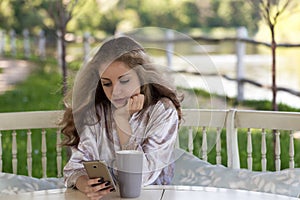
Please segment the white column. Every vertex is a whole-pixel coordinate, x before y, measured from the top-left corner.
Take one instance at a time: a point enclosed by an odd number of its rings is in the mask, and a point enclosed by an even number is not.
[[[167,42],[166,49],[166,56],[167,62],[167,66],[169,70],[172,70],[173,66],[172,60],[173,58],[174,47],[174,43],[172,42]],[[174,38],[174,32],[172,30],[168,29],[166,32],[166,39],[167,41],[169,40],[173,40]]]
[[[45,50],[46,46],[45,48],[46,44],[46,41],[45,34],[43,30],[41,30],[39,34],[38,45],[38,53],[41,60],[44,60],[46,57],[46,48]]]
[[[230,109],[227,115],[226,124],[226,131],[227,151],[227,166],[230,168],[236,169],[240,169],[240,160],[238,148],[238,131],[236,127],[235,126],[235,122],[236,112],[238,112],[234,109]]]
[[[11,54],[12,56],[16,56],[16,39],[15,41],[16,34],[14,30],[12,29],[10,32],[10,48]]]
[[[244,58],[246,50],[245,45],[245,43],[238,40],[236,43],[236,48],[237,62],[236,67],[237,85],[237,101],[239,102],[243,101],[244,97],[244,89],[243,84],[241,81],[244,77]],[[248,35],[247,30],[245,27],[239,27],[237,30],[237,38],[242,39],[248,38],[247,37]]]
[[[1,30],[0,31],[0,56],[4,55],[5,51],[5,31]]]
[[[24,47],[24,54],[25,58],[29,58],[30,56],[30,42],[29,33],[28,29],[24,29],[23,32],[23,36],[24,42],[23,40],[24,45],[23,43]]]
[[[61,49],[62,43],[61,38],[62,34],[61,31],[57,30],[56,34],[57,32],[57,58],[58,64],[61,69],[62,65],[62,61],[61,59],[62,51],[62,47]]]
[[[89,58],[88,57],[90,50],[90,44],[89,42],[90,38],[90,34],[89,32],[85,32],[84,35],[83,40],[84,44],[83,45],[84,59],[84,63],[87,63]]]

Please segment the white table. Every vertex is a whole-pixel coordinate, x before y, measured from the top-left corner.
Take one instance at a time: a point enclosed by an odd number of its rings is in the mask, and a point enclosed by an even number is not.
[[[7,195],[0,196],[0,200],[87,200],[90,198],[87,198],[84,194],[77,190],[69,189],[55,189],[51,190],[47,190],[31,192],[21,193],[17,194]],[[153,189],[146,189],[141,191],[141,195],[139,198],[133,199],[131,200],[160,200],[164,190],[162,189],[157,188]],[[121,199],[119,195],[119,192],[113,192],[103,198],[103,200],[116,200]]]
[[[182,200],[186,199],[191,200],[200,200],[198,199],[205,200],[300,200],[296,198],[268,193],[250,191],[242,190],[229,189],[210,187],[188,186],[161,186],[164,188],[164,192],[162,200]]]
[[[281,195],[277,195],[273,194],[241,190],[228,189],[209,187],[187,186],[148,186],[142,189],[140,198],[132,199],[133,200],[196,200],[202,199],[203,200],[300,200],[296,198]],[[55,189],[53,190],[37,191],[35,192],[21,193],[14,195],[6,195],[0,196],[0,200],[88,200],[88,198],[82,193],[76,190],[68,189]],[[118,192],[114,192],[106,196],[103,200],[114,200],[121,199]]]

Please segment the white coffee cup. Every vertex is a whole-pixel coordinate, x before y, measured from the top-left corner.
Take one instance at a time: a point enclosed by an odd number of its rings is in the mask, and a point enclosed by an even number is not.
[[[116,151],[116,165],[118,173],[119,185],[120,196],[123,198],[135,198],[139,196],[140,196],[142,181],[143,159],[143,153],[139,151],[133,150],[124,150],[120,151]]]

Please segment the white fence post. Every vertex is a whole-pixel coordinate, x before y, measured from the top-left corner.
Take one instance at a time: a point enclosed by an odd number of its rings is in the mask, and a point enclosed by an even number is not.
[[[61,46],[62,48],[62,43],[63,41],[61,39],[62,34],[61,31],[57,30],[56,34],[57,32],[57,56],[58,64],[61,69],[62,65],[62,61],[61,57],[62,53],[62,49]]]
[[[84,60],[84,64],[87,63],[89,58],[88,59],[88,55],[90,51],[90,42],[89,44],[90,38],[90,34],[89,32],[85,32],[84,34],[83,41],[84,42],[83,46]]]
[[[239,102],[243,101],[244,97],[244,85],[242,81],[241,81],[244,77],[244,57],[246,49],[245,48],[245,42],[243,42],[239,40],[237,40],[236,44],[236,48],[237,62],[236,67],[237,85],[237,101]],[[244,27],[239,27],[237,30],[237,38],[240,39],[244,39],[248,37],[247,29]]]
[[[173,66],[172,61],[173,58],[174,44],[172,41],[168,42],[167,42],[166,46],[166,52],[167,66],[169,70],[172,70]],[[174,32],[172,30],[168,29],[167,31],[166,29],[166,40],[169,41],[167,40],[173,40],[174,38]]]
[[[24,29],[23,32],[23,36],[24,42],[23,40],[24,48],[24,54],[25,58],[29,58],[30,56],[30,42],[29,33],[28,29]]]
[[[38,53],[41,60],[44,60],[46,56],[46,51],[45,47],[46,45],[46,41],[45,34],[43,30],[41,30],[39,34],[38,47]]]
[[[226,122],[226,131],[227,151],[227,163],[228,167],[235,169],[240,169],[240,158],[238,148],[238,136],[237,129],[235,126],[236,109],[230,109],[227,115]]]
[[[15,39],[16,35],[15,30],[12,29],[10,32],[10,48],[11,54],[12,56],[16,56],[16,41]]]
[[[1,30],[0,31],[0,56],[4,55],[5,51],[5,31]]]

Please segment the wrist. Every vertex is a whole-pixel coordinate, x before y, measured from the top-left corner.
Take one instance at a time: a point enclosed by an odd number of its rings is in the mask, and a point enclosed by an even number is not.
[[[87,182],[89,179],[87,175],[83,175],[79,177],[78,178],[76,181],[75,186],[78,190],[83,191],[83,189],[86,187],[83,185],[87,184]]]

